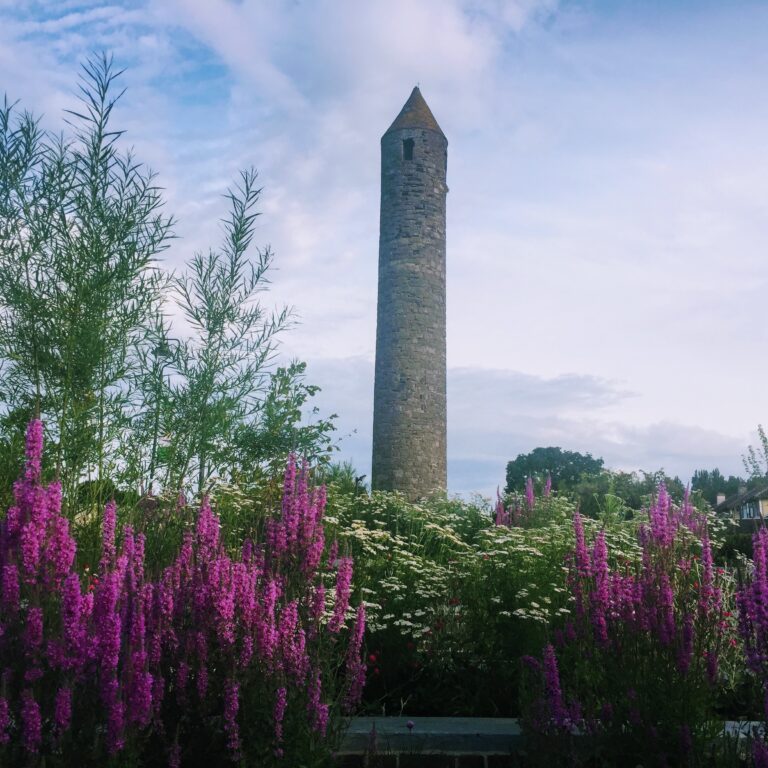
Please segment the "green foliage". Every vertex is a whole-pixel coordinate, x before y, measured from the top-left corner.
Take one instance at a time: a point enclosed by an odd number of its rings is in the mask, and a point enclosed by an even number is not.
[[[723,725],[716,722],[716,712],[724,693],[731,693],[743,665],[738,646],[734,593],[736,582],[733,571],[713,567],[707,530],[720,541],[723,531],[710,516],[689,510],[677,518],[678,511],[659,504],[646,518],[651,521],[642,536],[642,561],[629,562],[588,537],[575,547],[567,584],[574,600],[573,616],[564,628],[553,621],[550,645],[545,651],[543,665],[525,659],[523,727],[531,732],[532,765],[592,764],[599,756],[599,764],[698,765],[705,755],[718,765],[712,745]],[[582,731],[582,738],[573,741],[572,725]]]
[[[224,241],[221,250],[195,254],[188,273],[176,279],[175,286],[181,310],[192,331],[189,337],[175,344],[170,355],[176,376],[171,384],[168,432],[170,436],[169,459],[166,469],[166,484],[179,488],[195,476],[197,491],[202,491],[213,475],[219,475],[235,463],[236,431],[254,418],[259,406],[259,394],[268,384],[265,368],[273,354],[276,335],[288,325],[288,309],[268,314],[256,297],[265,289],[266,275],[273,258],[271,250],[256,250],[256,263],[251,263],[248,256],[257,214],[254,209],[261,190],[256,187],[256,171],[242,172],[239,186],[228,193],[231,208],[229,217],[224,223]]]
[[[717,503],[718,494],[725,494],[726,498],[737,494],[740,488],[747,485],[747,481],[743,478],[731,475],[726,479],[717,467],[711,471],[702,469],[695,471],[691,481],[691,491],[699,494],[701,498],[713,506]]]
[[[400,494],[341,492],[340,486],[330,485],[327,524],[355,558],[355,584],[365,602],[369,619],[368,647],[372,654],[365,697],[370,711],[394,714],[509,716],[518,712],[519,655],[539,652],[551,622],[569,614],[563,563],[572,545],[571,519],[575,506],[565,498],[539,499],[527,527],[494,527],[490,509],[460,501],[435,498],[421,504],[409,504]],[[608,540],[630,560],[637,556],[633,522],[611,522]],[[591,521],[587,525],[596,531],[598,523]]]
[[[669,477],[663,469],[653,472],[628,472],[604,470],[595,475],[584,476],[572,488],[570,494],[579,507],[582,514],[597,519],[603,519],[607,516],[631,517],[640,509],[649,505],[659,486],[663,482],[671,496],[677,500],[681,500],[685,492],[685,487],[678,477]]]
[[[74,516],[85,492],[94,494],[86,506],[97,510],[111,487],[131,488],[137,496],[188,486],[201,492],[214,481],[251,480],[255,473],[277,474],[293,450],[322,465],[330,459],[335,416],[321,417],[316,408],[304,416],[318,388],[306,382],[303,362],[272,370],[278,334],[289,327],[289,310],[267,311],[258,297],[268,286],[267,272],[273,261],[272,251],[251,248],[260,192],[253,169],[241,173],[239,184],[228,192],[230,208],[220,249],[194,255],[185,272],[175,278],[162,271],[155,258],[168,246],[172,219],[162,214],[163,199],[152,173],[119,148],[122,132],[112,127],[117,72],[110,58],[94,56],[83,68],[80,109],[70,114],[71,139],[43,133],[36,119],[5,101],[0,110],[0,346],[0,456],[7,452],[10,473],[25,424],[34,414],[43,417],[54,456],[52,469],[63,481],[65,500]],[[167,316],[182,314],[183,333],[174,333]]]
[[[340,463],[330,462],[320,469],[317,479],[320,482],[328,486],[334,486],[334,491],[343,495],[358,495],[367,489],[364,483],[365,475],[360,475],[352,463],[348,461],[345,461]]]
[[[768,437],[762,425],[758,425],[758,434],[759,442],[758,447],[748,446],[747,454],[742,457],[743,464],[751,480],[764,480],[768,479]]]
[[[79,111],[70,112],[71,138],[58,137],[42,132],[36,119],[6,101],[0,111],[0,306],[0,356],[4,362],[0,395],[8,409],[41,414],[57,444],[56,466],[69,496],[82,477],[106,472],[111,447],[126,424],[125,383],[132,364],[131,350],[159,299],[163,281],[154,260],[167,245],[172,220],[161,213],[163,200],[152,173],[117,148],[121,132],[111,128],[111,115],[120,94],[114,95],[115,82],[119,75],[109,57],[92,57],[83,68]]]
[[[527,454],[521,454],[507,464],[506,475],[506,493],[510,493],[523,487],[528,477],[543,481],[548,474],[552,477],[552,489],[562,491],[570,489],[584,476],[598,475],[603,466],[603,458],[594,459],[590,454],[582,454],[577,452],[564,450],[558,447],[539,447]]]
[[[241,424],[234,437],[236,451],[233,464],[239,477],[249,477],[256,468],[275,476],[284,466],[288,455],[294,453],[301,456],[313,467],[323,467],[329,462],[332,454],[339,447],[331,440],[336,414],[321,418],[318,407],[314,407],[309,411],[310,419],[304,423],[308,401],[320,391],[319,386],[307,384],[305,380],[306,363],[293,361],[288,367],[278,367],[270,377],[268,388],[263,400],[259,401],[252,421]]]

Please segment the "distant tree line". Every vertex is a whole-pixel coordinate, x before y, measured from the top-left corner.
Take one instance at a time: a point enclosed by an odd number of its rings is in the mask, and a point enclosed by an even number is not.
[[[552,489],[577,501],[583,514],[598,518],[607,513],[618,513],[627,516],[647,505],[660,482],[664,482],[673,498],[681,499],[686,489],[680,478],[667,475],[664,470],[629,472],[606,469],[602,458],[595,458],[591,454],[565,450],[559,447],[539,447],[528,453],[519,455],[507,464],[505,493],[512,494],[521,492],[529,476],[540,489],[550,476]],[[768,465],[768,443],[762,442],[759,452],[750,448],[744,463],[751,471],[747,478],[730,475],[726,477],[716,468],[711,470],[701,469],[695,471],[691,480],[690,489],[695,498],[715,506],[719,494],[733,496],[743,489],[765,484]]]

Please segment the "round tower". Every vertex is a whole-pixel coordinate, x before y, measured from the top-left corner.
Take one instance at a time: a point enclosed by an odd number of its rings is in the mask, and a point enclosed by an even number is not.
[[[401,490],[412,500],[447,487],[446,386],[446,196],[447,140],[417,87],[381,140],[381,197],[372,471],[372,488],[386,490]]]

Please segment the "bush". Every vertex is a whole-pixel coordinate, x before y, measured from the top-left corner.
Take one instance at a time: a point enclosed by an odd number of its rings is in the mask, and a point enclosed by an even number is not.
[[[368,616],[369,678],[365,696],[366,709],[375,713],[437,715],[514,716],[519,713],[519,656],[539,652],[547,636],[549,624],[571,614],[562,563],[572,546],[571,521],[574,505],[560,497],[540,498],[514,515],[516,524],[495,526],[491,508],[437,497],[420,504],[412,504],[396,493],[364,493],[331,493],[326,521],[356,561],[356,585],[365,601]],[[615,522],[608,530],[609,541],[629,559],[640,557],[632,522]],[[586,523],[596,529],[596,521]]]
[[[604,531],[599,531],[588,549],[581,516],[576,512],[573,521],[575,544],[568,561],[568,585],[573,604],[573,617],[560,629],[555,629],[541,659],[526,659],[525,725],[536,747],[531,751],[548,765],[569,764],[575,757],[574,728],[585,734],[579,741],[579,751],[598,756],[608,764],[681,765],[695,764],[713,751],[713,739],[721,727],[716,724],[716,705],[736,658],[736,629],[731,600],[734,579],[723,569],[714,567],[707,517],[695,511],[686,498],[681,508],[673,507],[663,484],[637,535],[642,552],[640,561],[630,562],[610,551]]]
[[[323,526],[324,490],[307,486],[308,470],[288,463],[280,516],[269,518],[265,543],[248,540],[232,554],[222,545],[219,522],[206,498],[201,504],[195,530],[187,532],[174,559],[153,580],[145,567],[145,537],[128,526],[117,531],[115,503],[108,504],[103,514],[101,555],[98,567],[81,575],[75,568],[76,543],[61,512],[60,484],[41,485],[42,423],[33,420],[27,434],[27,468],[15,487],[15,502],[0,525],[0,653],[3,669],[0,692],[0,754],[3,764],[65,766],[76,760],[98,765],[220,765],[223,756],[240,765],[309,765],[326,759],[338,716],[353,709],[360,697],[366,669],[360,658],[365,616],[363,605],[358,606],[351,629],[347,629],[352,559],[326,550]],[[324,580],[335,580],[334,598],[328,602]]]

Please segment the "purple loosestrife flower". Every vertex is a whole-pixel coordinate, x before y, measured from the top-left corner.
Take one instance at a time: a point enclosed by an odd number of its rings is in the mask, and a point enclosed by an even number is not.
[[[15,505],[8,508],[5,518],[4,524],[0,526],[0,547],[4,547],[3,542],[15,539],[19,534],[21,527],[21,511],[19,507]],[[14,486],[14,494],[16,494],[16,486]]]
[[[509,524],[508,523],[508,515],[505,509],[503,501],[500,495],[499,489],[497,487],[497,500],[495,510],[495,524],[497,527]]]
[[[586,544],[583,524],[581,516],[578,511],[574,511],[573,522],[573,526],[576,544],[574,554],[576,567],[579,577],[586,578],[591,575],[591,568],[589,555]]]
[[[702,617],[706,617],[711,611],[719,611],[721,603],[721,594],[719,589],[715,585],[713,559],[711,545],[706,532],[702,540],[701,570],[699,598],[699,610]]]
[[[261,656],[268,661],[272,660],[278,640],[275,616],[275,610],[279,596],[279,588],[275,580],[269,578],[263,590],[263,601],[260,612],[260,617],[257,627],[257,643]]]
[[[204,562],[211,560],[219,547],[219,523],[217,518],[213,514],[208,496],[204,496],[202,502],[198,518],[196,534],[197,552],[198,560]]]
[[[534,509],[535,504],[535,500],[534,485],[532,477],[529,475],[526,481],[525,495],[527,507],[529,511]]]
[[[14,563],[9,565],[4,565],[2,569],[2,592],[0,596],[2,603],[3,613],[15,613],[19,607],[20,595],[19,574],[17,566]]]
[[[107,503],[104,510],[102,529],[102,552],[100,564],[100,572],[105,573],[114,564],[116,553],[115,539],[116,527],[116,505],[113,499]]]
[[[25,480],[30,485],[36,484],[40,480],[41,474],[43,447],[43,423],[38,419],[33,419],[28,425],[26,435],[26,457]]]
[[[649,510],[649,525],[643,529],[645,535],[659,546],[667,548],[672,545],[677,525],[671,514],[671,501],[664,482],[659,484],[657,496]]]
[[[307,709],[310,725],[313,730],[322,735],[326,732],[329,713],[329,706],[321,702],[322,690],[322,674],[320,670],[317,670],[312,677],[308,690],[308,696]]]
[[[269,519],[266,523],[266,537],[269,551],[272,557],[278,561],[284,555],[288,548],[288,544],[285,525],[282,522],[274,519]]]
[[[86,632],[83,624],[84,602],[79,579],[76,573],[71,573],[64,582],[61,595],[61,621],[64,649],[66,656],[64,663],[67,668],[75,668],[83,665],[85,660]]]
[[[34,486],[28,489],[26,502],[19,505],[26,518],[21,528],[21,559],[26,582],[30,584],[35,583],[39,576],[38,571],[47,530],[48,522],[48,505],[45,490],[39,486]]]
[[[283,723],[287,705],[287,689],[281,686],[276,692],[275,702],[273,711],[274,733],[276,747],[275,752],[276,756],[282,757],[282,750],[281,746],[283,739]]]
[[[552,484],[552,478],[550,473],[548,473],[545,483],[544,490],[543,494],[545,498],[549,498],[551,494]]]
[[[261,568],[254,559],[246,563],[234,563],[233,568],[233,581],[235,588],[237,605],[242,617],[242,623],[249,632],[253,629],[258,619],[259,613],[258,595],[263,574]]]
[[[232,577],[231,562],[225,555],[214,560],[212,567],[212,581],[214,582],[212,600],[216,616],[217,633],[220,640],[227,645],[232,645],[235,641],[235,591]]]
[[[26,651],[28,655],[33,655],[41,648],[43,641],[43,612],[41,608],[37,607],[33,607],[28,610],[24,638]]]
[[[750,580],[739,589],[736,596],[739,615],[738,626],[740,635],[744,645],[747,667],[758,677],[764,689],[768,689],[768,531],[762,527],[753,537],[753,569]]]
[[[298,684],[302,684],[308,671],[309,661],[306,656],[306,640],[304,631],[300,626],[300,620],[298,610],[298,600],[293,600],[284,606],[280,616],[279,633],[282,663],[282,667],[286,674],[292,678]]]
[[[182,546],[175,564],[179,579],[186,583],[191,579],[192,575],[193,543],[193,535],[187,531],[184,535]]]
[[[282,508],[282,513],[284,517],[289,514],[293,503],[296,485],[296,455],[292,452],[288,458],[284,474]]]
[[[312,535],[307,544],[304,556],[302,559],[302,570],[305,575],[309,575],[315,573],[321,561],[325,546],[325,539],[322,524],[318,524],[313,531]]]
[[[690,486],[686,486],[683,501],[678,513],[678,518],[680,522],[699,538],[706,537],[706,529],[707,523],[706,516],[697,512],[690,500]]]
[[[544,650],[543,664],[545,701],[551,720],[559,729],[568,724],[568,712],[564,704],[555,650],[551,644],[547,644]]]
[[[121,644],[121,635],[122,629],[118,602],[119,596],[118,574],[111,570],[102,576],[94,602],[94,610],[96,642],[100,664],[103,671],[107,672],[117,669]]]
[[[75,559],[76,543],[69,531],[69,521],[60,515],[60,508],[57,508],[50,522],[51,533],[45,547],[45,560],[50,569],[52,585],[58,590],[62,583],[69,574]]]
[[[239,707],[239,684],[233,680],[229,680],[225,683],[224,694],[224,728],[227,735],[227,746],[235,759],[239,759],[241,746],[237,718]]]
[[[656,609],[654,620],[654,627],[657,638],[665,645],[671,645],[675,632],[674,601],[674,595],[670,581],[666,572],[661,572],[658,577],[658,583],[654,585],[656,594],[652,597],[652,588],[646,592],[648,601],[656,602]]]
[[[333,633],[338,632],[343,625],[347,609],[349,605],[350,589],[353,570],[353,562],[351,558],[347,557],[342,557],[339,563],[336,582],[334,611],[328,625],[328,630]]]
[[[582,519],[577,509],[573,516],[573,527],[575,539],[575,548],[572,556],[575,569],[569,576],[569,581],[575,602],[575,611],[577,616],[582,616],[586,610],[584,594],[585,582],[591,575],[591,566],[590,559],[586,544]]]
[[[592,621],[596,637],[599,642],[604,644],[608,642],[607,623],[606,615],[609,607],[609,572],[607,558],[607,549],[605,541],[605,532],[601,529],[596,538],[592,554],[592,570],[595,582],[593,591],[590,596],[592,613]]]
[[[152,702],[153,676],[143,669],[146,661],[144,654],[136,653],[132,655],[131,668],[131,675],[127,685],[126,697],[127,701],[127,721],[131,724],[137,724],[142,727],[148,726],[152,715]]]
[[[59,689],[56,693],[54,701],[54,723],[56,732],[60,735],[69,729],[71,723],[72,707],[72,694],[71,689],[64,687]]]
[[[362,644],[365,628],[365,606],[361,602],[358,607],[355,621],[350,634],[346,663],[347,691],[343,701],[343,709],[347,712],[351,712],[359,704],[365,682],[366,665],[361,659]]]
[[[107,747],[110,755],[114,755],[124,747],[124,706],[121,696],[117,678],[113,676],[102,683],[102,700],[106,708],[107,722]]]
[[[324,586],[321,581],[317,585],[312,596],[310,615],[313,622],[320,622],[324,614],[325,608],[325,601],[326,591]]]
[[[22,696],[21,721],[22,723],[23,743],[27,752],[32,753],[38,753],[42,739],[42,723],[40,709],[31,691],[25,690]]]
[[[768,768],[768,744],[760,739],[755,737],[752,742],[752,759],[754,768]]]
[[[207,663],[208,659],[208,645],[205,633],[201,632],[197,632],[195,636],[195,643],[198,659],[198,666],[196,678],[196,684],[198,695],[201,701],[205,699],[208,689],[208,685],[209,679]]]

